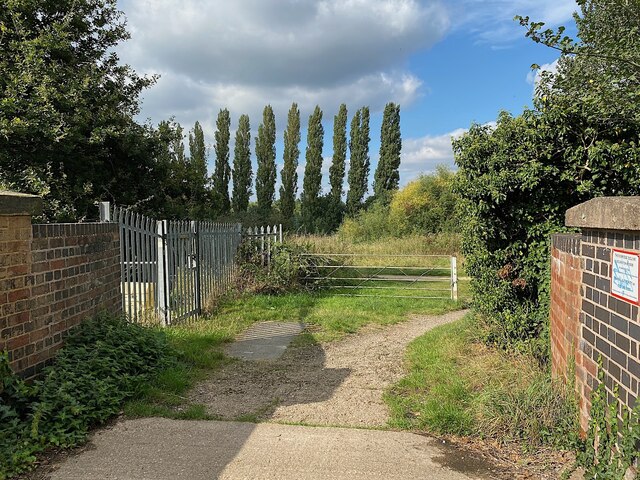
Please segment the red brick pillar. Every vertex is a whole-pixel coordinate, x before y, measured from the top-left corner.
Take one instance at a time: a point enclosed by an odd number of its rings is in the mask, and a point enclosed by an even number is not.
[[[32,215],[40,213],[42,203],[39,197],[0,190],[0,351],[8,351],[12,368],[17,371],[26,371],[26,358],[31,354],[28,349],[33,347],[30,342],[31,308],[30,301],[33,281],[31,269],[32,261],[31,254],[32,232],[31,219]]]

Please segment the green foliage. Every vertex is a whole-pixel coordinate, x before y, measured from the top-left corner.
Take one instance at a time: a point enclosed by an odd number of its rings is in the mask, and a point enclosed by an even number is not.
[[[350,130],[350,140],[349,144],[350,156],[350,167],[348,175],[348,179],[349,189],[347,193],[346,206],[348,214],[352,215],[359,211],[362,207],[362,203],[365,195],[368,189],[368,180],[370,164],[369,151],[369,107],[363,107],[357,111],[352,120]]]
[[[559,102],[563,109],[578,110],[591,120],[623,128],[625,123],[639,123],[640,115],[637,106],[640,102],[640,0],[579,0],[580,14],[573,15],[580,35],[577,40],[564,35],[565,28],[561,27],[557,30],[543,29],[544,24],[540,22],[530,22],[529,18],[515,17],[528,29],[526,35],[534,41],[563,52],[558,68],[560,75],[547,77],[538,90],[540,97],[553,93],[546,101]]]
[[[321,192],[322,168],[322,163],[323,159],[322,155],[324,130],[322,124],[322,111],[317,105],[309,118],[308,129],[305,169],[303,183],[303,191],[301,197],[302,224],[305,231],[310,233],[316,231],[315,221],[322,213],[319,208],[319,204],[318,200]]]
[[[116,318],[103,314],[85,322],[77,328],[57,356],[53,365],[46,368],[40,379],[29,386],[10,372],[6,355],[0,356],[0,419],[0,478],[6,478],[28,469],[35,459],[35,454],[51,447],[72,447],[84,441],[90,428],[104,422],[120,411],[123,401],[134,396],[142,384],[173,359],[164,335],[159,332],[128,323],[123,318]]]
[[[522,24],[530,26],[529,37],[567,52],[560,59],[557,75],[545,75],[538,87],[534,110],[526,110],[519,118],[501,113],[495,127],[474,125],[462,138],[454,142],[454,151],[459,168],[457,190],[463,199],[464,213],[464,249],[469,273],[474,277],[473,288],[477,307],[493,325],[489,340],[504,346],[530,344],[543,361],[547,354],[547,331],[549,296],[549,239],[551,234],[564,230],[564,213],[568,208],[594,197],[608,195],[637,195],[640,191],[640,160],[638,111],[640,86],[638,74],[629,63],[638,55],[638,31],[640,27],[637,2],[585,1],[580,2],[582,15],[577,18],[579,41],[564,40],[561,32],[540,32],[541,24],[522,19]]]
[[[139,125],[133,119],[139,111],[139,94],[156,79],[138,76],[129,66],[120,64],[114,48],[129,37],[124,20],[115,0],[27,0],[3,2],[0,11],[0,183],[4,187],[44,196],[44,219],[71,221],[98,214],[94,202],[108,199],[124,206],[152,197],[159,180],[154,163],[157,147],[154,130],[148,125]]]
[[[424,175],[406,185],[403,189],[375,200],[366,208],[351,218],[345,219],[338,230],[338,234],[353,241],[371,241],[381,237],[401,237],[411,235],[454,233],[459,231],[459,196],[453,192],[455,174],[443,167],[439,167],[434,174]]]
[[[252,173],[250,143],[251,139],[249,116],[243,115],[239,118],[239,123],[235,138],[233,172],[233,188],[232,199],[233,209],[235,213],[245,212],[247,211],[251,194]]]
[[[385,398],[391,409],[391,426],[409,429],[418,429],[440,434],[472,435],[496,440],[500,443],[518,442],[530,450],[543,445],[571,447],[578,441],[577,409],[571,390],[553,382],[548,371],[542,368],[528,356],[506,354],[501,351],[488,348],[479,341],[478,332],[482,327],[472,315],[461,320],[435,328],[412,342],[407,351],[408,375],[391,388]]]
[[[160,202],[155,202],[139,205],[139,210],[167,219],[183,219],[187,218],[200,219],[212,218],[216,213],[213,203],[210,189],[206,165],[206,149],[203,131],[197,122],[189,136],[190,158],[185,155],[183,127],[173,119],[159,123],[157,131],[157,139],[159,147],[156,168],[163,179],[162,183],[163,187],[155,196]]]
[[[395,236],[395,232],[389,222],[389,206],[386,202],[376,201],[371,204],[367,209],[361,211],[353,217],[344,219],[337,232],[337,235],[355,242],[367,242],[376,240],[378,238]]]
[[[300,141],[300,113],[297,104],[293,103],[288,114],[288,119],[287,128],[284,134],[284,164],[281,173],[282,184],[280,188],[280,211],[289,225],[294,215],[298,177],[297,172],[299,153],[300,153],[298,145]]]
[[[275,195],[276,171],[276,166],[275,162],[276,152],[275,148],[276,132],[275,117],[271,106],[267,105],[264,109],[263,114],[263,121],[259,128],[255,146],[257,161],[256,186],[256,192],[258,208],[263,214],[268,214],[272,208]]]
[[[190,204],[188,210],[187,218],[194,219],[209,219],[213,216],[215,209],[212,200],[207,169],[207,161],[208,153],[202,128],[197,120],[193,128],[189,135],[189,153],[190,155],[188,163],[189,174],[187,182],[190,192],[189,191]]]
[[[408,184],[390,198],[389,213],[389,223],[397,235],[416,234],[433,234],[445,232],[458,232],[460,228],[459,221],[459,206],[460,200],[457,194],[453,191],[453,187],[456,175],[444,166],[438,166],[435,173],[421,176]]]
[[[329,170],[331,192],[331,196],[335,199],[337,203],[341,201],[345,171],[347,143],[346,133],[347,117],[347,108],[345,104],[341,104],[338,113],[334,118],[333,143],[333,152],[332,163]]]
[[[618,417],[618,407],[619,403],[616,389],[613,402],[608,403],[608,394],[605,388],[604,371],[600,360],[598,375],[598,386],[592,391],[589,427],[586,438],[577,457],[577,464],[585,469],[584,479],[589,480],[597,479],[614,480],[623,480],[627,470],[639,456],[637,446],[640,439],[640,407],[636,406],[631,412],[622,405],[622,422]]]
[[[304,279],[309,276],[313,268],[313,264],[308,256],[302,255],[307,251],[303,246],[285,243],[272,246],[270,252],[261,252],[252,241],[247,241],[241,246],[239,254],[240,271],[238,276],[239,288],[242,292],[250,293],[279,294],[296,291],[305,287]]]
[[[216,120],[215,145],[216,160],[215,161],[215,168],[213,176],[213,190],[220,203],[219,209],[222,214],[230,212],[229,185],[231,173],[229,162],[230,117],[228,109],[221,109]]]
[[[400,106],[393,103],[389,103],[385,106],[381,129],[381,135],[380,156],[377,168],[374,175],[374,181],[373,188],[375,196],[382,199],[388,196],[392,192],[398,189],[399,179],[399,169],[401,158],[401,150],[402,144],[400,128]]]

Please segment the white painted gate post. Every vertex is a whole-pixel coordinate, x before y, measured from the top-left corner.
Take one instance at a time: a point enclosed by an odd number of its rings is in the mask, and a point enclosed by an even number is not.
[[[111,217],[110,202],[99,202],[99,206],[100,222],[103,223],[107,223],[111,222]]]
[[[166,240],[167,224],[166,220],[157,221],[157,243],[158,247],[157,252],[157,282],[156,286],[157,290],[157,311],[164,327],[170,324],[170,312],[168,304],[168,300],[169,294],[168,289],[169,283],[168,278],[167,257]]]
[[[451,256],[451,292],[452,300],[457,301],[458,299],[458,287],[457,264],[457,259],[455,256]]]

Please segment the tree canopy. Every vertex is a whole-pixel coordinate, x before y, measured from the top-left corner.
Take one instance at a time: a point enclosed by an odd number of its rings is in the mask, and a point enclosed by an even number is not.
[[[230,115],[228,109],[221,109],[216,120],[215,145],[215,152],[216,156],[215,163],[215,168],[213,176],[213,189],[219,202],[219,211],[223,214],[227,214],[230,210],[229,187],[231,172],[229,161],[230,119]]]
[[[324,130],[322,124],[322,120],[323,112],[317,105],[309,118],[308,129],[306,155],[306,162],[303,181],[303,190],[301,199],[302,221],[305,231],[310,232],[315,232],[315,224],[317,217],[320,213],[318,206],[318,200],[321,192],[322,168],[322,163],[323,159],[322,155],[324,138]]]
[[[252,193],[251,187],[252,183],[252,172],[250,142],[251,141],[250,122],[248,115],[242,115],[239,120],[238,130],[236,130],[234,151],[233,172],[233,188],[232,197],[233,209],[235,213],[246,212],[248,208],[250,197]]]
[[[122,14],[117,9],[116,0],[30,0],[3,2],[0,13],[0,182],[6,187],[42,195],[45,200],[45,218],[73,221],[91,215],[96,201],[104,200],[147,207],[154,202],[159,170],[154,168],[158,145],[156,133],[150,126],[137,124],[132,117],[139,112],[139,93],[154,83],[154,77],[140,77],[128,66],[120,63],[113,47],[129,37]]]
[[[297,104],[293,103],[289,111],[288,116],[287,128],[284,133],[284,164],[281,172],[280,203],[280,210],[284,219],[289,221],[293,218],[295,207],[295,202],[298,185],[298,178],[297,171],[299,154],[300,130],[300,113]]]
[[[581,13],[576,15],[578,39],[563,38],[564,29],[542,31],[543,24],[520,19],[531,39],[562,51],[556,75],[544,74],[537,88],[535,107],[516,117],[502,112],[495,127],[475,125],[453,145],[458,166],[457,187],[464,204],[464,250],[477,306],[493,326],[491,340],[503,345],[533,341],[542,359],[546,356],[548,344],[549,267],[548,252],[550,234],[564,230],[564,213],[568,208],[596,196],[611,195],[636,195],[640,193],[640,158],[638,113],[640,109],[638,75],[635,65],[639,53],[640,3],[636,0],[580,0]]]
[[[379,198],[383,198],[387,196],[392,192],[398,189],[399,181],[399,169],[401,158],[401,152],[402,144],[400,126],[400,106],[393,103],[389,103],[385,106],[381,130],[380,158],[374,176],[374,184],[373,182],[374,195]]]
[[[258,208],[261,213],[268,214],[271,210],[275,198],[276,166],[275,162],[276,154],[275,144],[276,134],[275,116],[271,105],[264,106],[263,117],[263,121],[259,126],[255,149],[256,150],[257,164],[256,182],[255,186],[256,190]]]

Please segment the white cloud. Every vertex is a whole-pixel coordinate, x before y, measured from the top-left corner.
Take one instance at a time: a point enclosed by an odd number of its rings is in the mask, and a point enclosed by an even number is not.
[[[480,43],[488,44],[495,48],[505,48],[515,40],[523,38],[525,31],[514,19],[515,15],[529,16],[532,21],[541,21],[550,27],[554,27],[571,22],[573,13],[579,8],[575,0],[454,0],[451,9],[451,18],[455,18],[453,29],[471,31]]]
[[[544,74],[556,74],[558,70],[558,63],[559,59],[558,59],[551,63],[540,65],[540,68],[534,71],[530,71],[527,76],[527,82],[533,86],[533,94],[535,95],[537,89]]]
[[[123,60],[140,72],[161,74],[161,78],[155,87],[144,94],[143,114],[155,121],[175,115],[178,121],[190,126],[197,118],[203,123],[213,123],[213,117],[220,108],[228,107],[234,115],[249,113],[253,126],[259,124],[262,107],[270,102],[282,124],[291,101],[296,101],[300,106],[304,124],[308,115],[316,104],[322,105],[328,118],[342,101],[355,108],[368,104],[374,112],[391,100],[408,106],[420,95],[422,81],[406,69],[406,61],[411,54],[430,46],[443,37],[449,25],[447,11],[438,0],[214,0],[120,0],[119,5],[127,16],[132,38],[118,51]]]
[[[452,147],[452,139],[461,137],[468,130],[460,128],[443,135],[433,136],[429,135],[418,138],[403,139],[403,143],[400,169],[401,181],[403,185],[423,173],[428,173],[433,172],[438,165],[444,165],[455,170],[454,157]]]

